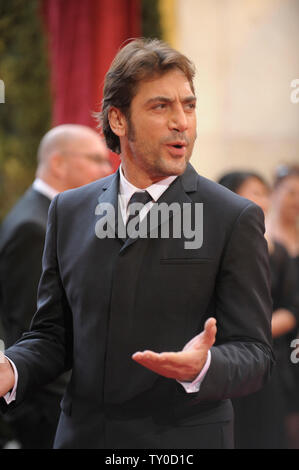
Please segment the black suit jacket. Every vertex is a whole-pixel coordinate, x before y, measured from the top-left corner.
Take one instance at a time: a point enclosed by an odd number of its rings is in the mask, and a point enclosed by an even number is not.
[[[159,447],[225,447],[232,415],[229,398],[252,392],[261,387],[269,375],[272,362],[271,337],[271,305],[267,246],[263,234],[263,213],[257,206],[199,175],[189,164],[186,172],[175,180],[158,202],[203,203],[203,246],[196,250],[185,250],[184,238],[123,240],[116,238],[99,239],[94,232],[98,217],[96,208],[99,203],[111,203],[117,208],[119,177],[118,173],[84,187],[62,193],[53,201],[50,209],[42,276],[39,288],[38,309],[30,333],[6,352],[19,369],[18,402],[28,392],[41,384],[51,380],[64,370],[73,367],[72,378],[62,402],[62,413],[56,437],[56,447],[154,448]],[[202,330],[205,320],[210,316],[216,316],[218,327],[217,342],[211,349],[211,365],[198,393],[187,394],[177,382],[157,375],[134,362],[130,357],[137,350],[176,351]]]
[[[16,342],[25,331],[29,330],[32,319],[36,311],[38,286],[42,271],[42,258],[44,248],[50,199],[34,189],[30,187],[8,214],[0,226],[0,315],[3,325],[5,346],[8,347]],[[34,408],[37,409],[42,406],[37,401],[37,397],[47,404],[48,400],[47,393],[56,394],[58,398],[62,396],[69,377],[67,373],[46,386],[41,394],[41,390],[26,402],[28,413],[32,413]],[[24,415],[25,409],[14,412],[14,419]],[[52,407],[49,406],[49,414]]]
[[[0,228],[0,316],[2,320],[5,332],[5,343],[7,347],[19,339],[23,332],[27,330],[36,311],[37,295],[37,289],[42,270],[42,258],[46,232],[48,212],[51,201],[45,196],[30,187],[24,195],[13,208],[3,222]]]

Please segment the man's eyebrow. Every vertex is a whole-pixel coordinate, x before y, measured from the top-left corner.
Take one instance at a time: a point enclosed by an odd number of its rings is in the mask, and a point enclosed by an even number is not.
[[[164,96],[156,96],[147,100],[145,104],[148,105],[158,102],[170,103],[174,102],[174,100]],[[196,102],[197,98],[193,95],[189,95],[191,96],[186,96],[182,101],[183,103]]]
[[[182,100],[184,103],[188,102],[186,103],[191,102],[196,102],[197,100],[197,99],[195,95],[191,95],[189,96],[188,96]]]
[[[172,103],[170,102],[174,101],[169,98],[164,96],[155,96],[155,97],[148,99],[145,104],[149,104],[149,105],[156,102],[163,102]]]

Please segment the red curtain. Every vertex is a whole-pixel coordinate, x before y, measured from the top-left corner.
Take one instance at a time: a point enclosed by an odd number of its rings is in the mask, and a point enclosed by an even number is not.
[[[96,128],[96,123],[91,113],[100,109],[104,77],[115,54],[125,40],[134,37],[140,36],[141,12],[140,0],[42,0],[42,11],[48,38],[49,55],[53,101],[53,126],[65,123],[77,123],[86,125]],[[111,153],[111,157],[114,168],[118,167],[119,161],[118,156]]]

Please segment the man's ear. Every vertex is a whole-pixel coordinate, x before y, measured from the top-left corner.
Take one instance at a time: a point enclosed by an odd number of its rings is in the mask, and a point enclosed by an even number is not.
[[[52,175],[59,180],[61,180],[65,178],[66,173],[68,170],[68,161],[65,156],[58,152],[54,152],[51,156],[49,160],[49,165],[51,172]]]
[[[111,107],[108,112],[108,117],[110,126],[113,133],[117,135],[118,137],[122,137],[126,135],[127,131],[127,121],[124,115],[119,109],[115,107]]]

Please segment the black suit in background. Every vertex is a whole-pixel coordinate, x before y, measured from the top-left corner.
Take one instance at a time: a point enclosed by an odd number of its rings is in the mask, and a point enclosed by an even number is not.
[[[199,175],[188,165],[186,172],[175,180],[158,201],[183,204],[201,202],[204,206],[202,248],[186,251],[183,238],[123,240],[116,238],[99,239],[95,234],[95,225],[99,217],[94,212],[99,203],[111,203],[117,208],[119,177],[118,173],[84,187],[62,193],[53,201],[50,210],[37,312],[30,332],[5,353],[14,361],[19,372],[17,403],[41,385],[52,380],[64,370],[72,368],[72,377],[62,402],[62,411],[55,442],[55,448],[224,448],[232,446],[232,408],[229,398],[252,392],[260,387],[269,375],[272,361],[271,342],[271,305],[267,246],[263,236],[263,214],[257,206]],[[216,344],[211,349],[211,365],[198,393],[187,394],[176,381],[159,376],[134,362],[130,357],[137,350],[172,351],[182,350],[184,344],[201,331],[206,319],[211,316],[216,316],[218,329]]]
[[[245,449],[283,449],[287,448],[286,423],[286,417],[294,403],[298,402],[298,393],[292,373],[292,364],[290,359],[291,351],[290,344],[296,333],[297,328],[274,339],[273,346],[276,359],[276,364],[273,370],[271,378],[265,387],[253,394],[233,400],[233,404],[235,415],[235,442],[236,448]],[[295,266],[284,247],[280,243],[274,242],[273,249],[270,253],[271,285],[274,312],[279,309],[286,309],[294,315],[298,325],[299,315],[299,307],[297,289],[297,280]]]
[[[24,195],[13,208],[2,223],[0,231],[0,311],[5,333],[5,340],[6,346],[12,345],[29,327],[33,316],[36,310],[37,289],[42,269],[42,257],[45,239],[49,206],[51,201],[45,196],[30,187]]]
[[[20,338],[23,333],[28,330],[36,309],[37,290],[42,268],[42,257],[45,239],[50,199],[35,190],[31,186],[3,221],[0,230],[0,316],[3,323],[6,348],[11,345]],[[24,448],[43,448],[52,446],[59,415],[59,404],[65,385],[65,379],[60,379],[59,381],[29,396],[22,407],[6,415],[17,434],[16,436]]]

